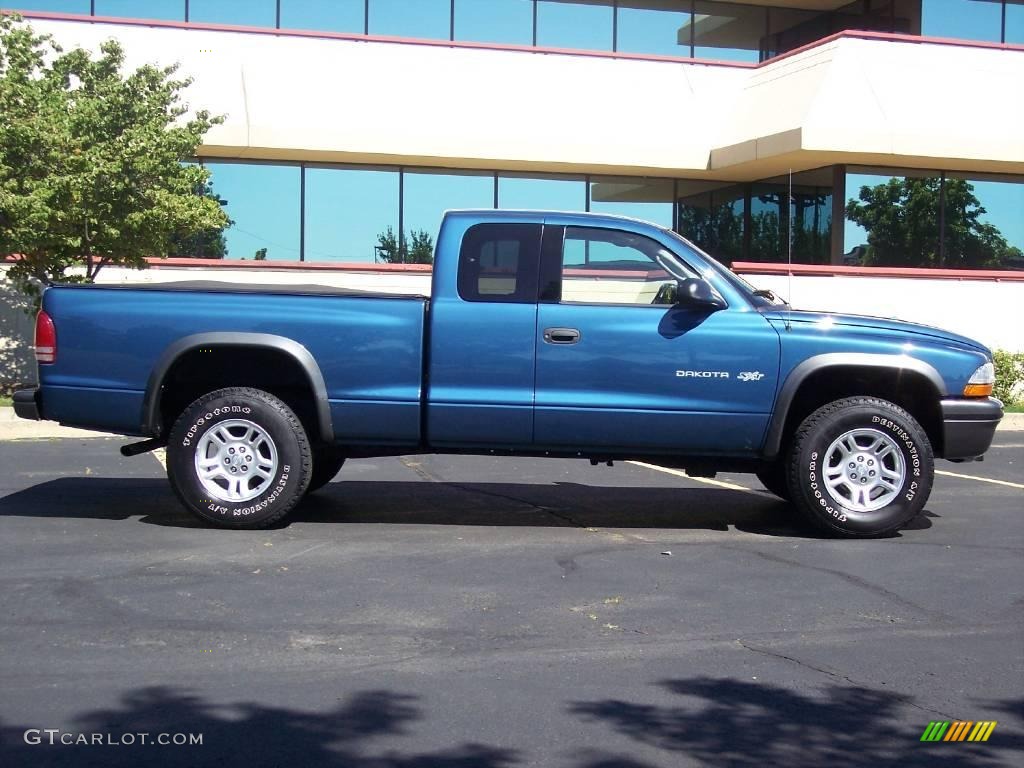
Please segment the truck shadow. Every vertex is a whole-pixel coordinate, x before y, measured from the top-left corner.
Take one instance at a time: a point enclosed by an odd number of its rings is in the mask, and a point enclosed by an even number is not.
[[[550,484],[512,483],[469,483],[414,481],[344,481],[331,483],[302,501],[284,523],[447,525],[508,527],[515,526],[603,528],[734,530],[762,535],[797,538],[819,538],[818,534],[796,521],[789,505],[766,493],[754,493],[714,488],[642,487],[605,487],[566,482]],[[22,517],[115,520],[137,519],[141,523],[178,528],[203,528],[204,524],[184,510],[163,478],[58,478],[0,497],[0,517]],[[908,529],[930,528],[928,512],[912,521]]]

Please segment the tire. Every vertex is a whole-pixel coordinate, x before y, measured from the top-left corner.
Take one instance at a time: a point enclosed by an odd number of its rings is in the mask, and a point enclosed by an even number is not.
[[[787,473],[787,466],[785,462],[781,461],[776,461],[757,472],[756,476],[768,491],[784,500],[789,501],[791,496],[788,486]]]
[[[312,475],[312,451],[305,431],[299,419],[285,403],[265,391],[249,388],[226,388],[204,395],[186,408],[171,429],[167,450],[167,471],[174,491],[185,507],[206,522],[225,528],[248,529],[264,528],[282,520],[302,497]],[[205,479],[199,475],[205,469]]]
[[[789,457],[788,479],[792,502],[810,523],[834,536],[854,538],[889,536],[910,521],[923,509],[932,488],[934,476],[934,460],[932,448],[924,430],[908,412],[888,401],[871,397],[854,397],[836,401],[822,407],[805,419],[796,432]]]
[[[334,448],[320,445],[313,449],[313,464],[311,476],[306,493],[313,493],[327,484],[336,476],[347,459]]]

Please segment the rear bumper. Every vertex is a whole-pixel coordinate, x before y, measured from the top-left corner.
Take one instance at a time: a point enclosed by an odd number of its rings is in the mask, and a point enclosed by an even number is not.
[[[983,455],[990,447],[997,427],[1003,416],[1003,409],[1000,401],[993,398],[982,399],[944,399],[940,401],[943,424],[943,459],[971,459]]]
[[[16,415],[20,418],[32,420],[41,420],[40,388],[36,386],[16,390],[13,395],[13,405]]]

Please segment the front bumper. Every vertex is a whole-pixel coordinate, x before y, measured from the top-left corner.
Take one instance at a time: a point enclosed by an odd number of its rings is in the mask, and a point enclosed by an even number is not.
[[[13,397],[13,405],[16,415],[20,418],[34,420],[41,420],[40,389],[36,386],[20,389],[15,391]]]
[[[940,400],[943,425],[943,458],[954,460],[976,458],[985,453],[990,447],[997,427],[1003,416],[1002,402],[994,398],[951,399]]]

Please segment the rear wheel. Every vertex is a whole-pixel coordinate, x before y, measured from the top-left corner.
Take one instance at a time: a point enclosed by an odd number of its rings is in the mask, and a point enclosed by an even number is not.
[[[334,447],[320,445],[313,449],[313,469],[306,493],[312,493],[330,482],[338,473],[346,461],[346,457],[338,452]]]
[[[185,506],[204,521],[228,528],[263,528],[280,521],[303,496],[312,472],[312,453],[305,431],[299,419],[285,403],[265,391],[248,388],[226,388],[204,395],[186,408],[172,428],[167,448],[168,476],[177,495]]]
[[[870,537],[891,534],[907,523],[923,509],[931,490],[934,473],[934,460],[931,446],[924,430],[908,412],[888,401],[869,397],[855,397],[836,401],[817,410],[805,419],[795,434],[788,467],[788,480],[793,503],[810,522],[834,535],[846,537]]]

